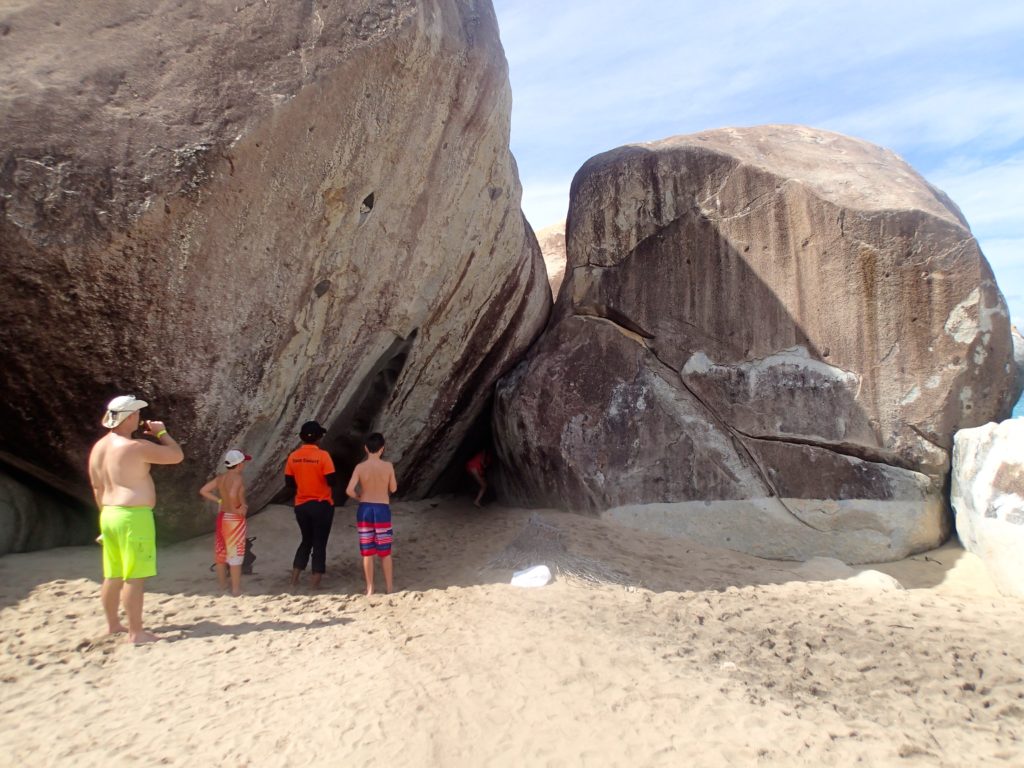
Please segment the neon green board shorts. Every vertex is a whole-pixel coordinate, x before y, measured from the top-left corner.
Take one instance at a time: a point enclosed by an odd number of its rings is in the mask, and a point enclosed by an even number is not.
[[[152,508],[144,506],[103,506],[100,515],[100,525],[103,547],[103,574],[105,578],[122,579],[138,579],[156,576],[155,528]]]

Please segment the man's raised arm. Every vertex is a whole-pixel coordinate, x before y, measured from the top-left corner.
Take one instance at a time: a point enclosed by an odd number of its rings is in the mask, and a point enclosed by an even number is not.
[[[163,422],[157,421],[146,421],[145,435],[155,437],[159,442],[158,446],[145,440],[138,443],[142,446],[142,453],[144,460],[151,464],[160,464],[171,465],[181,463],[184,457],[183,449],[169,434]]]

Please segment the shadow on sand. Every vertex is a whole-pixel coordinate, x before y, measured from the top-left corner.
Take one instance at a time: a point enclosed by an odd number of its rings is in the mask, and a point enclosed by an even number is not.
[[[424,502],[396,504],[395,584],[397,592],[422,592],[510,583],[513,567],[498,567],[536,515],[559,530],[568,563],[589,566],[612,578],[597,579],[598,583],[663,592],[719,591],[731,588],[809,579],[796,572],[800,563],[763,560],[734,552],[709,548],[685,539],[666,539],[608,524],[591,515],[548,510],[529,510],[489,506],[482,510],[472,507],[470,498],[448,496]],[[294,605],[315,598],[348,598],[365,594],[365,584],[353,526],[339,510],[328,551],[328,568],[321,590],[309,588],[307,571],[298,587],[290,587],[291,558],[298,539],[293,521],[270,510],[253,517],[252,527],[257,535],[255,573],[242,577],[243,601],[247,598],[280,599],[282,610],[315,610],[314,606]],[[85,546],[0,557],[0,609],[18,604],[36,590],[45,590],[49,598],[77,592],[80,600],[95,597],[98,616],[101,567],[99,547]],[[171,598],[186,597],[227,600],[209,569],[212,556],[212,537],[207,536],[159,548],[159,574],[147,583],[147,612]],[[927,589],[985,578],[983,563],[967,556],[956,537],[939,548],[898,562],[855,566],[855,571],[876,570],[894,576],[906,589]],[[298,628],[321,625],[276,621],[225,627],[208,622],[174,628],[162,627],[162,631],[189,630],[190,637]],[[538,547],[535,553],[526,548],[521,566],[540,564],[558,565],[558,550],[552,559],[550,547]],[[384,592],[380,566],[375,563],[377,592]]]
[[[176,636],[168,636],[163,639],[170,641],[176,641],[228,635],[235,636],[256,632],[271,631],[287,631],[305,629],[314,629],[351,623],[352,619],[339,617],[319,619],[306,623],[283,621],[242,622],[237,624],[225,625],[217,622],[204,620],[188,624],[160,625],[151,629],[158,635],[168,635],[168,633],[180,633]]]

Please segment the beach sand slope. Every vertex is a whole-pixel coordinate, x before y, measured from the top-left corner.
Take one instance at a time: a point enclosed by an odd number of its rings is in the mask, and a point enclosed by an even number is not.
[[[495,507],[475,511],[465,500],[441,499],[395,505],[397,594],[364,597],[351,507],[337,510],[323,592],[286,587],[297,530],[289,507],[271,507],[249,521],[258,559],[239,600],[218,593],[210,568],[212,543],[208,536],[165,548],[146,599],[147,624],[168,640],[137,649],[104,637],[98,596],[99,548],[69,548],[0,558],[0,753],[18,766],[221,765],[594,765],[868,765],[943,766],[1024,764],[1024,614],[1021,601],[998,597],[979,562],[955,546],[873,569],[774,562],[696,544],[647,536],[587,517]],[[530,557],[523,547],[537,531],[556,534],[557,546],[538,547],[564,574],[544,589],[517,589],[507,584],[512,571],[492,564]],[[897,589],[872,570],[894,575],[907,589]]]

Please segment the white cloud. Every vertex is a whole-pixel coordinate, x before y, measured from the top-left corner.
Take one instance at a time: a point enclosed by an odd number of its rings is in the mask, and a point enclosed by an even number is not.
[[[925,151],[942,153],[969,144],[974,151],[988,152],[1003,150],[1013,146],[1024,139],[1024,78],[995,80],[965,78],[960,82],[943,84],[896,99],[864,105],[855,110],[826,120],[822,126],[869,139],[876,143],[892,147],[909,146],[919,153]]]
[[[985,163],[975,158],[959,156],[951,159],[942,167],[928,174],[929,180],[944,190],[959,206],[976,234],[994,239],[1010,237],[1024,237],[1024,151],[995,162]]]
[[[892,148],[960,205],[991,262],[1017,322],[1024,316],[1024,274],[1017,261],[1024,235],[1024,57],[1019,52],[1024,33],[1024,4],[997,0],[909,2],[886,0],[774,0],[770,3],[738,0],[717,5],[689,0],[653,0],[637,5],[614,0],[556,3],[539,0],[495,0],[503,41],[509,61],[514,97],[512,143],[521,170],[526,216],[539,227],[565,217],[571,177],[588,157],[619,145],[728,125],[801,122],[853,135]]]

